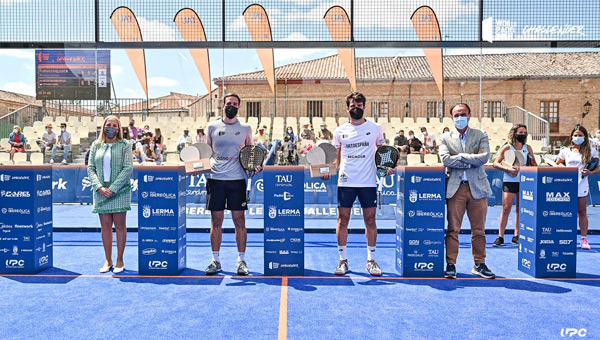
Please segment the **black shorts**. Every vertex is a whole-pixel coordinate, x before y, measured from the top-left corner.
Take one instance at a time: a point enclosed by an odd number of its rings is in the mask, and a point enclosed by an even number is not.
[[[503,186],[502,191],[505,192],[511,193],[518,194],[519,190],[519,182],[503,182]]]
[[[339,207],[350,208],[352,207],[357,196],[362,208],[371,208],[377,206],[377,187],[338,187],[338,195]]]
[[[226,209],[232,211],[247,210],[246,191],[246,179],[234,180],[222,180],[208,179],[206,184],[207,192],[207,200],[206,209],[212,211],[222,211]]]

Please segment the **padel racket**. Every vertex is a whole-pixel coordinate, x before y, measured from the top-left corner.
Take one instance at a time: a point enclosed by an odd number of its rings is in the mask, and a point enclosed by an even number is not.
[[[211,146],[205,143],[196,143],[192,145],[199,150],[200,159],[210,158],[212,155],[213,151]]]
[[[254,145],[246,145],[240,150],[239,155],[239,160],[242,167],[246,173],[248,177],[247,188],[247,203],[250,199],[251,181],[252,177],[255,173],[255,168],[262,165],[265,159],[265,151],[261,147]]]
[[[325,164],[326,158],[326,157],[325,153],[323,149],[318,147],[313,148],[307,152],[306,157],[309,164],[314,165],[318,165]]]
[[[525,156],[523,155],[522,151],[515,151],[515,164],[518,166],[525,166],[526,162],[525,160]]]
[[[181,150],[180,155],[180,159],[184,162],[192,161],[196,160],[200,158],[200,155],[198,149],[192,146],[186,146]]]
[[[394,147],[385,145],[380,147],[376,150],[375,157],[375,162],[377,170],[378,178],[378,205],[380,210],[382,206],[382,191],[383,179],[387,174],[388,170],[396,167],[398,163],[400,155],[399,151]]]
[[[515,151],[509,149],[504,152],[504,162],[511,166],[513,166],[515,162],[516,158],[516,154]]]
[[[326,164],[330,164],[335,162],[337,158],[337,150],[334,145],[331,144],[327,142],[323,142],[318,145],[318,147],[324,150],[326,158],[325,162]]]

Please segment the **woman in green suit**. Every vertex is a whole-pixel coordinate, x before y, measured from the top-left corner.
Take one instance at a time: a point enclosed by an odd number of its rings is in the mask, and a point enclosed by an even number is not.
[[[101,225],[101,234],[105,252],[106,260],[99,272],[106,273],[112,269],[115,274],[123,272],[124,268],[123,255],[125,247],[127,234],[126,225],[126,212],[131,209],[131,188],[130,179],[133,171],[132,150],[130,142],[123,139],[120,121],[116,116],[110,115],[104,121],[100,138],[93,142],[90,152],[88,171],[88,175],[92,184],[93,196],[93,213],[98,213]],[[113,270],[112,253],[112,229],[113,223],[116,231],[117,249],[117,258],[116,265]]]

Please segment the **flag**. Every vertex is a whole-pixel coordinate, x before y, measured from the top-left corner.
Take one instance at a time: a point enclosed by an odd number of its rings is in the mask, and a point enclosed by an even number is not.
[[[346,12],[341,6],[333,6],[325,14],[324,19],[326,23],[333,41],[351,41],[351,28],[350,21]],[[357,91],[356,78],[356,74],[355,53],[354,49],[348,48],[337,48],[338,54],[351,85],[353,91]]]
[[[177,13],[174,20],[182,36],[184,41],[207,41],[203,25],[199,17],[195,11],[188,8],[184,8]],[[190,49],[189,51],[203,80],[209,94],[211,91],[211,85],[210,66],[208,49]]]
[[[249,6],[244,10],[243,15],[250,34],[253,41],[272,41],[272,36],[270,24],[265,9],[260,5],[254,4]],[[258,55],[264,70],[269,84],[273,93],[275,94],[275,74],[273,48],[268,49],[257,49],[257,53]]]
[[[132,11],[128,7],[121,6],[111,13],[111,20],[119,37],[122,42],[139,42],[143,41],[140,29],[136,18]],[[142,49],[126,49],[127,54],[133,67],[137,77],[147,97],[148,97],[147,80],[145,55],[145,51]]]
[[[420,41],[441,41],[441,34],[437,18],[433,10],[427,6],[422,6],[415,11],[411,17],[411,20],[414,28]],[[441,48],[425,48],[424,51],[430,69],[442,98],[444,98],[444,92],[443,61],[443,54]]]

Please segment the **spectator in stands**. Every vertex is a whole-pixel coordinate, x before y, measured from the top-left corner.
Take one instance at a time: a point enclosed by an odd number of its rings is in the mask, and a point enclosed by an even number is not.
[[[448,127],[444,127],[443,130],[442,134],[445,133],[450,132],[450,129]]]
[[[93,142],[90,151],[89,165],[87,171],[91,183],[93,195],[93,213],[98,213],[101,225],[101,233],[105,256],[105,263],[100,269],[100,273],[106,273],[113,269],[113,274],[124,272],[124,261],[123,257],[127,238],[126,219],[126,212],[131,209],[131,194],[132,188],[130,182],[133,170],[132,155],[129,142],[123,140],[121,125],[117,116],[110,115],[104,120],[102,132],[99,138]],[[113,268],[112,253],[113,236],[112,229],[114,224],[116,232],[117,255],[116,262]]]
[[[131,140],[130,133],[130,131],[128,127],[124,126],[123,128],[122,126],[123,139],[126,140]]]
[[[258,132],[255,134],[254,139],[255,143],[259,143],[263,145],[267,149],[269,144],[269,139],[268,134],[266,131],[266,126],[262,126],[258,128]]]
[[[52,124],[48,123],[46,126],[46,130],[43,135],[41,142],[40,140],[38,144],[41,150],[44,155],[46,150],[52,150],[57,141],[57,137],[56,135],[52,130]]]
[[[421,141],[414,135],[414,131],[410,129],[409,134],[408,144],[409,148],[409,153],[420,153],[420,151],[423,145]]]
[[[135,142],[131,145],[133,145],[132,150],[133,148],[133,161],[141,164],[143,161],[144,149],[141,143],[139,142]]]
[[[298,142],[298,138],[297,137],[294,133],[293,128],[290,126],[288,126],[286,130],[286,136],[285,136],[284,139],[285,142],[289,142],[286,140],[285,140],[286,138],[285,137],[287,137],[288,140],[292,140],[294,143]]]
[[[303,151],[301,152],[304,152],[304,150],[309,150],[312,146],[314,143],[314,134],[310,128],[310,125],[307,123],[302,125],[302,130],[300,134],[300,147]]]
[[[191,146],[193,143],[193,139],[189,134],[189,127],[185,127],[183,135],[179,136],[179,137],[177,141],[177,149],[179,153],[185,146]]]
[[[52,152],[50,162],[52,164],[54,163],[54,159],[56,155],[57,150],[59,149],[63,150],[63,159],[62,164],[67,164],[67,160],[69,151],[71,147],[71,134],[67,130],[67,126],[64,122],[60,124],[61,126],[61,132],[58,137],[58,141],[52,149]]]
[[[207,142],[207,138],[204,132],[204,129],[202,128],[198,128],[197,130],[197,134],[195,137],[194,142],[197,143],[205,143]]]
[[[154,162],[158,165],[162,164],[161,163],[161,154],[154,140],[150,140],[148,147],[144,155],[144,161],[149,162]]]
[[[282,146],[282,160],[280,161],[280,165],[298,165],[298,156],[296,150],[297,150],[296,146],[297,140],[296,135],[295,135],[291,126],[288,126],[286,130],[286,134],[284,137],[284,142]]]
[[[596,130],[594,138],[591,138],[590,141],[591,146],[600,152],[600,129]]]
[[[324,122],[323,121],[320,125],[320,130],[317,135],[317,139],[320,140],[332,141],[333,140],[333,136],[332,132],[328,129],[326,123]]]
[[[162,135],[161,129],[156,127],[155,132],[153,139],[154,144],[156,149],[162,154],[164,142],[164,138]]]
[[[437,153],[436,136],[432,134],[428,133],[426,127],[422,127],[421,130],[422,134],[422,138],[420,139],[423,144],[423,148],[421,150],[423,154]]]
[[[589,181],[588,177],[599,172],[600,168],[597,163],[598,153],[595,149],[591,147],[587,130],[582,126],[577,124],[571,132],[568,145],[560,151],[556,164],[563,164],[568,167],[576,167],[579,169],[578,174],[578,193],[577,195],[579,224],[581,237],[580,246],[582,250],[590,250],[591,248],[587,239],[589,224],[587,213],[587,203],[590,190]]]
[[[408,144],[408,140],[404,134],[404,130],[400,129],[402,130],[399,130],[398,134],[394,139],[394,146],[401,152],[408,152],[408,148],[409,148]]]
[[[134,119],[130,119],[129,126],[129,139],[132,140],[136,140],[138,135],[141,130],[140,128],[135,126],[135,121]]]
[[[11,145],[10,156],[10,160],[12,161],[16,152],[25,152],[25,146],[27,143],[26,139],[24,135],[21,131],[21,130],[20,126],[16,125],[13,127],[13,131],[9,136],[9,144]]]

